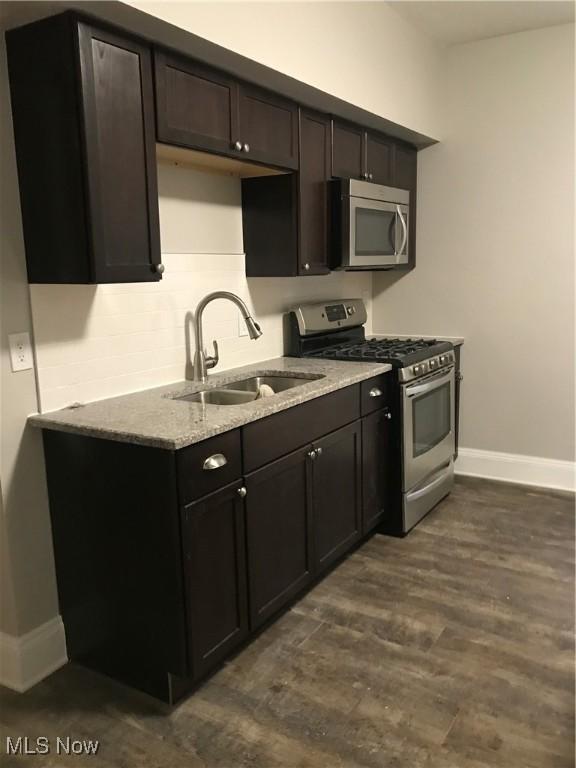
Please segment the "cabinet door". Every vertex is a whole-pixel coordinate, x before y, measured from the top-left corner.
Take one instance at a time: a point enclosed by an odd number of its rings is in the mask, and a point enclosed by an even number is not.
[[[194,678],[201,676],[212,668],[246,637],[248,631],[245,552],[244,504],[238,492],[242,484],[238,481],[184,508],[184,527],[183,544],[185,556],[186,582],[186,596],[188,608],[189,643]]]
[[[244,159],[251,160],[295,170],[298,166],[298,109],[296,104],[266,91],[243,84],[239,87],[239,133]]]
[[[297,594],[310,579],[312,570],[311,539],[310,459],[308,455],[309,449],[303,448],[246,476],[247,553],[248,563],[251,625],[253,629],[259,626]]]
[[[330,122],[327,117],[309,112],[301,111],[300,122],[299,220],[300,232],[299,269],[301,274],[325,274],[329,272],[328,261],[328,230],[329,220],[328,181],[330,177]]]
[[[361,433],[360,422],[358,421],[327,436],[313,445],[316,456],[313,463],[314,544],[316,569],[321,571],[346,552],[361,536]]]
[[[237,121],[237,83],[225,74],[190,60],[175,57],[159,52],[155,52],[156,105],[158,141],[171,144],[228,154],[238,155],[239,151],[233,145],[239,139]]]
[[[369,180],[379,184],[388,185],[392,185],[393,179],[393,145],[391,141],[385,137],[377,134],[367,133],[366,140],[366,169],[369,176]]]
[[[90,237],[93,251],[93,282],[125,282],[160,279],[156,267],[160,261],[160,253],[151,52],[145,45],[81,23],[78,27],[82,100],[84,118],[86,173],[88,193]]]
[[[363,492],[362,515],[362,529],[364,533],[368,532],[384,518],[388,506],[389,480],[390,412],[388,408],[384,408],[369,415],[362,419],[362,480]]]
[[[364,178],[365,166],[365,131],[359,127],[334,121],[332,125],[332,176],[336,177],[357,179]]]

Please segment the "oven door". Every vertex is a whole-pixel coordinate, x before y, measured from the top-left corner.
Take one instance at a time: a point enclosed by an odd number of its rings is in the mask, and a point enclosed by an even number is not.
[[[454,396],[455,380],[454,367],[452,366],[437,374],[402,386],[403,426],[403,491],[408,492],[444,465],[452,460],[455,452],[455,405]]]
[[[350,208],[349,245],[349,267],[357,269],[371,269],[379,267],[388,267],[408,263],[408,206],[365,198],[350,196],[349,201]]]

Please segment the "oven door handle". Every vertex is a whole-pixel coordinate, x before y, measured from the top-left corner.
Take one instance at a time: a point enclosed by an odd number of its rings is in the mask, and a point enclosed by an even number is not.
[[[432,480],[423,487],[407,494],[406,499],[408,501],[415,501],[429,493],[436,488],[441,485],[452,472],[453,470],[453,459],[448,464],[439,471],[439,473],[435,474]]]
[[[406,222],[405,222],[400,206],[396,204],[396,213],[400,220],[402,226],[403,232],[403,237],[402,242],[397,252],[396,250],[395,256],[400,257],[403,255],[403,252],[406,245],[408,235]]]
[[[450,366],[448,370],[443,372],[441,376],[435,377],[422,384],[417,384],[406,387],[406,396],[410,398],[419,395],[432,391],[440,387],[451,379],[453,375],[454,366]]]

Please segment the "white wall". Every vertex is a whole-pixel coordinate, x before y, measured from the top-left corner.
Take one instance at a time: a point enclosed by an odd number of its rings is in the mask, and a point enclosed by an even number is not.
[[[158,166],[162,257],[166,270],[160,283],[83,286],[31,285],[41,411],[54,410],[79,401],[86,402],[180,380],[186,375],[186,348],[185,317],[205,294],[215,290],[230,290],[246,300],[264,331],[258,342],[238,334],[245,331],[236,306],[221,300],[210,305],[205,312],[204,336],[207,344],[217,338],[220,350],[220,370],[283,355],[283,314],[293,305],[302,301],[339,297],[364,297],[370,310],[372,287],[370,274],[335,274],[328,277],[246,279],[242,237],[240,179],[208,174],[184,167]]]
[[[461,442],[467,448],[573,461],[574,457],[574,26],[566,25],[490,39],[451,48],[446,53],[447,127],[443,143],[419,153],[419,199],[417,270],[403,278],[379,274],[374,280],[374,326],[377,330],[465,336]]]

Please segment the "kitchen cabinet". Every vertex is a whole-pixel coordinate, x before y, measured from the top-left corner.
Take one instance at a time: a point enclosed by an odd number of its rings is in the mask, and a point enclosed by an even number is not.
[[[154,51],[157,135],[159,142],[227,154],[233,151],[237,154],[242,151],[242,144],[237,150],[234,143],[239,140],[237,110],[237,82],[226,74],[212,69],[194,61]]]
[[[388,487],[380,483],[387,460],[386,428],[381,425],[388,403],[387,373],[322,396],[176,451],[45,429],[43,433],[60,607],[66,631],[68,657],[172,703],[186,695],[224,660],[303,593],[377,525],[386,511]],[[375,388],[383,394],[377,397],[369,395]]]
[[[188,634],[192,675],[197,678],[203,676],[245,639],[248,632],[248,615],[246,585],[246,565],[244,541],[245,532],[244,517],[243,486],[238,481],[183,508],[183,542],[185,581],[185,595],[189,628]]]
[[[244,243],[247,276],[284,276],[325,274],[329,272],[328,259],[329,203],[327,182],[330,177],[330,123],[327,117],[301,109],[299,119],[299,173],[244,179],[242,183],[242,204]]]
[[[368,174],[369,180],[375,183],[387,186],[394,186],[393,171],[394,145],[391,139],[382,135],[370,132],[366,132],[366,162],[364,172]]]
[[[338,178],[351,178],[360,179],[364,178],[365,168],[365,131],[359,127],[337,121],[332,121],[332,176]]]
[[[347,551],[361,537],[361,455],[360,426],[359,422],[354,422],[314,443],[312,447],[313,465],[313,501],[315,566],[320,573]]]
[[[240,82],[227,74],[188,59],[157,51],[154,56],[158,141],[203,150],[288,169],[298,168],[298,105],[270,92]]]
[[[145,43],[86,22],[67,12],[11,31],[6,34],[14,129],[29,283],[92,283],[157,281],[161,276],[151,51]]]
[[[304,447],[246,476],[247,554],[249,577],[249,592],[251,625],[254,630],[286,604],[309,582],[312,576],[311,531],[312,508],[311,501],[311,463],[309,448]]]

